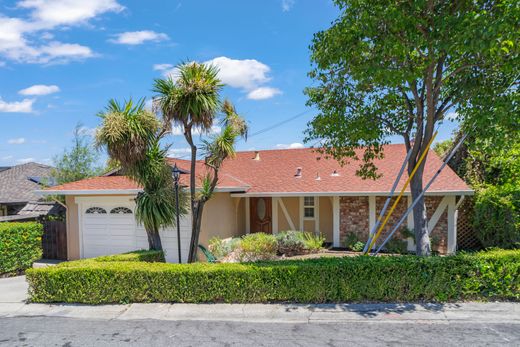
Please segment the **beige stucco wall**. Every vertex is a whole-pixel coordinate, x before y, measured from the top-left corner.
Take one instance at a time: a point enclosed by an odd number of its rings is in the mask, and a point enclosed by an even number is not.
[[[332,197],[320,197],[319,204],[319,230],[323,237],[325,237],[327,242],[333,242],[333,218],[332,201]]]
[[[66,217],[67,235],[67,259],[72,260],[79,259],[80,255],[79,240],[79,230],[78,209],[78,205],[74,202],[75,196],[66,196],[65,200],[67,207]]]
[[[231,197],[229,193],[215,193],[211,199],[206,204],[204,208],[201,229],[201,233],[199,239],[200,244],[207,245],[209,240],[213,237],[218,236],[221,238],[225,238],[237,236],[245,234],[245,204],[240,204],[240,198]],[[237,215],[241,208],[244,218],[237,218]]]
[[[286,208],[289,215],[296,230],[298,230],[300,226],[299,225],[299,197],[283,197],[278,200],[283,203]],[[278,207],[278,230],[281,231],[291,230],[291,227],[285,216],[281,207],[281,202]]]

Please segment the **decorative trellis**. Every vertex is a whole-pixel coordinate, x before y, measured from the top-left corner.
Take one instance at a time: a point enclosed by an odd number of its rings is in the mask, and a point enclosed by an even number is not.
[[[482,248],[482,246],[476,235],[476,233],[472,225],[472,221],[474,202],[471,197],[466,197],[459,207],[458,209],[457,230],[457,242],[458,250],[474,250]]]

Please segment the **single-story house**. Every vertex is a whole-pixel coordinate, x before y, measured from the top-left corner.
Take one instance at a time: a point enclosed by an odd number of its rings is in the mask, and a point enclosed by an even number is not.
[[[64,213],[64,208],[58,203],[42,201],[42,196],[35,192],[43,187],[55,185],[55,181],[51,174],[53,168],[50,166],[33,162],[27,163],[10,167],[0,167],[0,221],[20,221],[33,219],[48,215],[59,215]]]
[[[341,167],[336,160],[321,157],[313,148],[238,152],[234,158],[226,160],[222,168],[215,194],[205,206],[199,243],[206,245],[213,236],[224,238],[256,232],[276,233],[285,230],[300,230],[321,233],[332,246],[341,248],[347,235],[353,233],[365,241],[392,187],[406,154],[405,145],[387,145],[384,149],[385,157],[375,162],[382,176],[376,180],[364,180],[354,174],[358,166],[356,161]],[[66,196],[68,233],[68,259],[84,258],[116,253],[147,247],[147,240],[143,227],[136,224],[133,214],[135,205],[134,199],[140,188],[136,183],[124,176],[113,172],[108,175],[91,178],[54,187],[44,191],[45,194],[61,194]],[[456,203],[464,196],[474,192],[447,166],[426,194],[426,200],[430,229],[438,241],[438,249],[442,254],[456,251]],[[177,262],[177,241],[175,228],[170,228],[160,232],[168,261]],[[181,219],[181,245],[183,258],[187,256],[191,232],[189,215]],[[423,182],[428,182],[442,164],[440,158],[433,151],[428,155]],[[389,222],[385,232],[397,221],[412,201],[408,190]],[[189,171],[189,161],[171,158],[170,163]],[[413,219],[410,215],[403,227],[413,228]],[[402,187],[407,177],[405,173],[397,189]],[[409,249],[414,249],[413,239],[408,239]],[[180,177],[184,185],[188,180],[187,174]],[[203,175],[203,163],[199,162],[199,173]]]

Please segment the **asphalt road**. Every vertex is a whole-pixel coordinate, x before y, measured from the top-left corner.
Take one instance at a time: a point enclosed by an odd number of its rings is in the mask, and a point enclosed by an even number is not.
[[[317,346],[347,346],[351,345],[370,346],[398,346],[403,345],[426,346],[520,346],[520,324],[449,322],[418,321],[413,323],[385,322],[314,323],[261,323],[201,321],[119,320],[100,320],[51,317],[14,317],[12,318],[0,318],[0,346],[176,346]]]

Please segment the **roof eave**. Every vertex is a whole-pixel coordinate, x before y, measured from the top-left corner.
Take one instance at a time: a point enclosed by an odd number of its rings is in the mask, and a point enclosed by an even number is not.
[[[308,192],[303,191],[299,192],[253,192],[233,193],[232,197],[288,197],[311,196],[385,196],[389,195],[389,191],[371,191],[373,192],[356,191],[318,192]],[[474,190],[444,190],[442,191],[435,191],[427,192],[424,194],[428,196],[463,195],[474,195]],[[410,192],[405,192],[404,195],[410,195]]]

